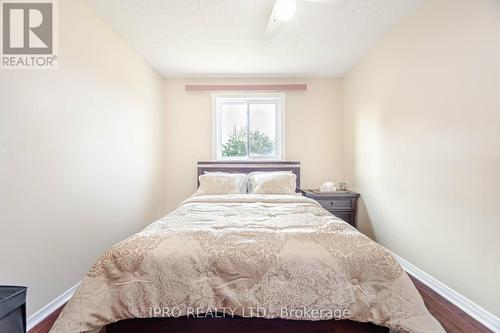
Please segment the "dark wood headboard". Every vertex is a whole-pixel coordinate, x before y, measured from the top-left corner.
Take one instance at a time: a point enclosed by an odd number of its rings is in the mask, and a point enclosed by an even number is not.
[[[197,169],[198,177],[206,172],[204,171],[211,172],[244,173],[248,173],[258,171],[290,171],[296,175],[296,191],[300,191],[300,161],[199,161]],[[198,185],[199,187],[199,180]]]

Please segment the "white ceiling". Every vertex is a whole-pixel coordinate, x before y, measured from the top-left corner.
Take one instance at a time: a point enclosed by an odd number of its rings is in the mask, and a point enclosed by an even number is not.
[[[265,38],[265,30],[275,0],[87,0],[90,4],[105,21],[143,56],[149,64],[165,77],[178,76],[317,76],[340,77],[357,63],[377,40],[404,15],[416,7],[420,0],[332,0],[333,4],[329,4],[297,0],[297,18],[282,25],[279,32],[271,38]]]

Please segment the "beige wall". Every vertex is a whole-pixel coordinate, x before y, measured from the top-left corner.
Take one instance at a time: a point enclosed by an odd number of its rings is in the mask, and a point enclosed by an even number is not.
[[[0,255],[0,284],[28,285],[28,313],[32,314],[78,282],[96,258],[114,243],[137,231],[164,213],[162,143],[163,105],[163,81],[115,33],[110,30],[82,0],[59,0],[59,70],[0,71]]]
[[[278,83],[307,83],[308,89],[304,92],[286,92],[286,158],[290,160],[300,160],[302,164],[302,185],[307,186],[318,186],[327,180],[341,180],[343,176],[341,153],[341,118],[339,86],[339,79],[256,79],[165,79],[166,131],[167,206],[170,211],[196,190],[196,161],[201,160],[210,160],[212,156],[211,144],[212,128],[211,92],[186,92],[184,84],[247,84]]]
[[[500,202],[500,2],[495,0],[428,0],[390,32],[343,80],[343,100],[345,115],[345,164],[346,176],[362,194],[365,208],[360,219],[361,229],[375,237],[379,242],[402,257],[496,315],[500,315]]]

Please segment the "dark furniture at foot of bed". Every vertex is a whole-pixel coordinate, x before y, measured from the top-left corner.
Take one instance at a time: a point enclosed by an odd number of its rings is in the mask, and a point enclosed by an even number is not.
[[[308,333],[312,332],[317,333],[388,333],[390,329],[383,327],[377,326],[370,323],[363,323],[346,320],[333,320],[313,321],[293,320],[233,317],[219,318],[196,318],[180,317],[178,318],[164,318],[134,319],[124,320],[111,324],[106,327],[106,333],[155,333],[178,332],[189,333],[193,332],[214,333],[282,333]]]

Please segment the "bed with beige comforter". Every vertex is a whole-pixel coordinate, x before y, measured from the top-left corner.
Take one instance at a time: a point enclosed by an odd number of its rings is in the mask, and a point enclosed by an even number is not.
[[[386,326],[397,332],[431,333],[444,331],[426,309],[415,287],[390,252],[360,233],[354,228],[329,213],[312,200],[298,195],[246,195],[195,196],[185,201],[173,212],[111,248],[92,267],[52,328],[51,333],[71,333],[95,331],[108,324],[122,319],[185,315],[199,318],[204,314],[225,313],[248,317],[279,318],[301,320],[347,319]]]

